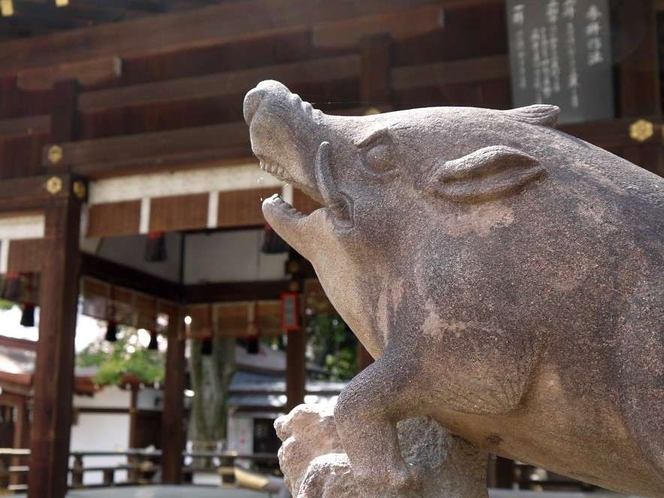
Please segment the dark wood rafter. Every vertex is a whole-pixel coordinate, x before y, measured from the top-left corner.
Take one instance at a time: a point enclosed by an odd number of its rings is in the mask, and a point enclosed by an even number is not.
[[[174,302],[179,302],[182,298],[183,291],[180,285],[174,282],[148,274],[139,270],[115,263],[86,253],[81,253],[81,274],[101,280],[120,287],[124,287],[162,299]]]
[[[415,88],[425,88],[429,86],[439,86],[453,84],[474,83],[509,78],[509,64],[508,57],[504,55],[477,58],[406,66],[394,68],[392,74],[392,85],[395,90],[407,90]]]
[[[190,304],[242,301],[268,300],[277,299],[285,292],[289,291],[289,281],[283,280],[277,280],[273,281],[240,282],[224,283],[218,283],[191,285],[186,286],[184,291],[183,302]]]
[[[0,45],[0,74],[13,74],[24,68],[54,65],[66,60],[77,61],[111,56],[128,57],[138,57],[170,52],[187,48],[216,45],[234,41],[260,38],[281,33],[309,30],[313,26],[366,16],[378,15],[435,4],[445,5],[445,1],[427,0],[366,0],[359,2],[352,0],[340,0],[335,2],[313,3],[306,0],[254,0],[250,1],[225,3],[176,14],[170,14],[114,24],[106,24],[86,31],[86,43],[80,43],[81,33],[76,31],[53,34],[46,43],[36,39],[9,42]]]
[[[59,174],[34,177],[19,178],[0,181],[0,213],[40,211],[54,199],[68,198],[71,195],[76,178],[68,174]],[[57,178],[60,185],[60,190],[52,195],[48,190],[48,182],[53,178]]]
[[[27,136],[35,134],[44,134],[50,132],[51,122],[51,117],[47,115],[38,115],[19,118],[7,119],[0,120],[0,137],[7,138],[17,136]]]
[[[245,123],[231,123],[168,131],[59,144],[63,151],[62,164],[66,164],[72,171],[92,179],[129,174],[157,169],[167,169],[173,166],[192,167],[205,163],[233,160],[243,160],[252,156],[247,136],[247,128]],[[51,165],[48,156],[49,146],[43,150],[42,163],[45,167]]]
[[[351,80],[359,76],[359,57],[355,55],[342,56],[236,71],[175,80],[101,90],[84,93],[80,98],[79,110],[84,113],[96,112],[113,108],[148,106],[153,104],[231,95],[242,95],[262,80],[270,78],[279,80],[286,85],[320,83],[336,80]]]
[[[558,129],[576,137],[603,148],[613,150],[634,146],[639,147],[643,145],[657,144],[661,145],[664,140],[662,133],[662,126],[657,117],[647,116],[643,116],[647,119],[650,119],[653,124],[654,130],[652,135],[640,142],[636,142],[630,135],[630,126],[637,120],[634,118],[629,118],[573,124],[562,125],[558,126]]]
[[[93,87],[105,83],[111,83],[121,76],[122,68],[121,60],[117,57],[111,56],[102,58],[77,62],[65,62],[52,66],[27,69],[18,72],[17,83],[18,88],[24,91],[49,91],[56,82],[74,78],[83,88]]]

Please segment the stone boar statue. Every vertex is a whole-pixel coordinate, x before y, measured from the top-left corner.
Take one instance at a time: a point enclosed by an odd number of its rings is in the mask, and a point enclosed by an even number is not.
[[[358,117],[331,116],[314,109],[277,81],[264,81],[246,95],[244,105],[253,150],[264,170],[302,190],[325,206],[305,216],[276,195],[262,203],[266,220],[292,247],[311,261],[331,302],[376,361],[356,377],[341,394],[335,412],[336,428],[354,475],[368,497],[418,497],[422,482],[414,467],[407,465],[399,450],[396,422],[425,415],[479,448],[613,490],[640,495],[664,497],[664,180],[610,153],[554,129],[559,109],[542,104],[507,111],[454,107],[433,107]]]

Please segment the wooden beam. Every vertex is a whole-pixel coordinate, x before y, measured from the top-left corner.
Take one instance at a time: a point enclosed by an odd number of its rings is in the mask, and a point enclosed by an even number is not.
[[[316,47],[331,49],[346,49],[354,47],[364,38],[379,35],[387,35],[398,41],[422,35],[444,27],[444,12],[441,6],[432,5],[400,12],[382,14],[341,21],[316,27],[313,31],[313,42]]]
[[[19,118],[0,120],[0,139],[28,135],[49,133],[51,118],[49,115],[38,115]]]
[[[17,73],[17,84],[20,89],[26,91],[49,91],[55,83],[62,80],[75,79],[83,88],[112,82],[121,76],[122,70],[121,60],[116,56],[77,62],[65,62],[50,66],[27,69]]]
[[[5,212],[17,212],[38,211],[43,209],[54,200],[68,197],[71,193],[75,179],[71,176],[67,174],[0,180],[0,213]],[[57,192],[50,193],[48,189],[50,179],[53,185],[53,178],[57,178],[56,182],[60,188]]]
[[[79,103],[79,110],[84,113],[95,112],[115,108],[148,106],[153,104],[243,94],[261,81],[267,79],[276,79],[287,85],[294,85],[351,79],[359,77],[359,57],[355,55],[347,55],[300,62],[195,77],[82,93]]]
[[[169,315],[169,323],[167,331],[168,348],[166,354],[164,390],[164,406],[162,414],[162,483],[169,484],[180,484],[182,480],[182,452],[184,448],[184,432],[183,428],[184,412],[184,395],[186,362],[185,355],[185,340],[180,331],[182,323],[182,319],[179,308],[174,308],[173,313]]]
[[[228,283],[217,283],[189,285],[184,289],[184,302],[191,304],[242,301],[269,300],[279,299],[281,294],[289,290],[289,280],[277,280],[274,281],[234,282]]]
[[[0,346],[5,347],[26,350],[36,352],[37,350],[37,342],[23,339],[19,339],[6,336],[0,334]]]
[[[230,2],[180,13],[168,14],[54,34],[46,38],[37,38],[3,43],[0,47],[0,74],[7,75],[16,73],[27,68],[51,66],[67,61],[74,62],[116,56],[123,58],[147,56],[190,48],[210,46],[247,39],[255,39],[282,33],[305,31],[313,26],[377,14],[409,10],[424,5],[438,4],[438,0],[340,0],[333,2],[312,2],[308,0],[252,0],[241,2]]]
[[[245,160],[252,157],[246,123],[231,123],[227,124],[188,128],[172,131],[149,133],[59,144],[63,153],[61,163],[69,166],[72,171],[91,179],[150,171],[156,169],[164,169],[174,165],[186,165],[192,167],[213,161],[232,160]],[[51,165],[48,154],[50,146],[45,146],[42,155],[42,165],[47,166]]]
[[[107,282],[120,287],[124,287],[162,299],[175,302],[180,302],[182,295],[182,290],[180,285],[174,282],[116,263],[89,254],[81,253],[81,274]]]
[[[76,325],[79,273],[79,229],[81,213],[81,204],[73,195],[63,199],[53,200],[45,210],[46,220],[45,247],[48,257],[43,262],[40,283],[40,330],[34,381],[35,396],[34,400],[28,498],[63,498],[67,491],[68,462],[72,416],[72,401],[74,382],[74,342]]]
[[[501,55],[478,58],[418,65],[397,67],[392,70],[392,84],[394,90],[403,90],[452,84],[478,82],[500,79],[509,78],[509,62],[507,56]]]
[[[637,146],[648,144],[662,144],[663,137],[661,124],[656,121],[657,118],[650,118],[653,125],[653,134],[648,138],[641,142],[636,141],[630,137],[630,127],[637,120],[635,119],[622,119],[598,121],[573,124],[561,125],[557,128],[562,131],[602,148],[614,150],[624,147]]]

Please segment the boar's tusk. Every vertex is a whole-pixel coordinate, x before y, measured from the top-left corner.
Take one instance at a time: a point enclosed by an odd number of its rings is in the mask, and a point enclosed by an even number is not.
[[[430,186],[435,194],[456,202],[479,202],[509,195],[519,190],[545,173],[545,170],[538,160],[528,154],[506,146],[491,146],[479,150],[455,160],[445,162],[437,165],[433,173]]]
[[[316,155],[315,166],[315,176],[319,191],[326,207],[339,218],[343,220],[350,220],[350,213],[348,203],[344,200],[343,195],[335,185],[330,164],[330,143],[324,140],[320,145]]]

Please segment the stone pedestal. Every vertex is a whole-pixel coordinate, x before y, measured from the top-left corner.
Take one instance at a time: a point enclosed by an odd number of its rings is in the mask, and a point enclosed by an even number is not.
[[[285,475],[285,482],[294,498],[354,498],[370,496],[374,490],[366,489],[355,479],[348,460],[337,435],[332,406],[320,406],[300,405],[289,414],[278,419],[275,426],[283,445],[279,452],[280,466]],[[398,424],[399,441],[405,461],[416,468],[421,479],[422,489],[416,493],[404,494],[395,493],[392,498],[487,498],[486,477],[487,454],[483,451],[446,431],[433,420],[424,417],[404,421]]]

